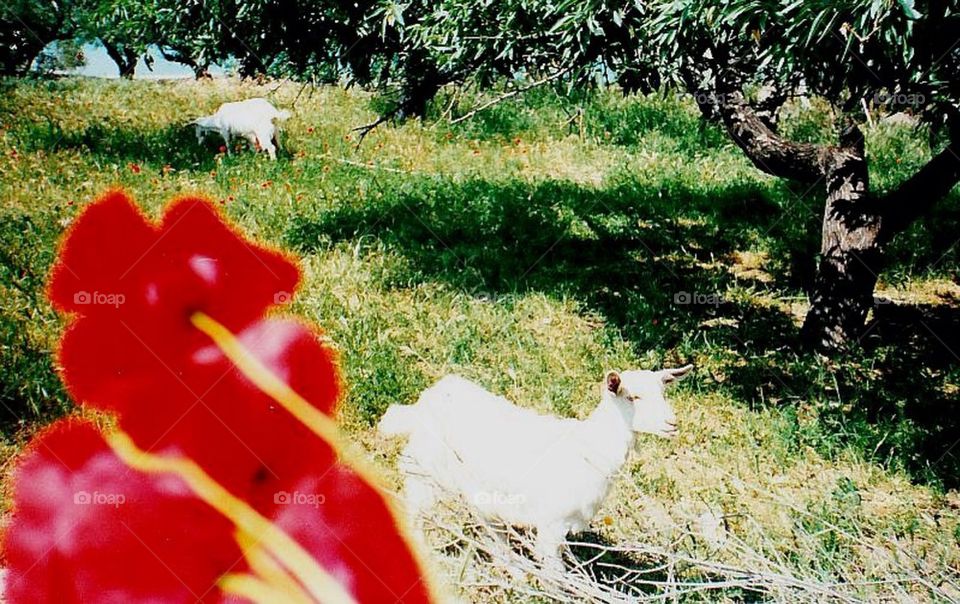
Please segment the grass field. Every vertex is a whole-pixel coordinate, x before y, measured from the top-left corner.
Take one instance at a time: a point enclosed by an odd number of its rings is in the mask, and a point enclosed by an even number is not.
[[[352,128],[374,119],[376,100],[358,91],[217,80],[209,83],[68,80],[0,81],[0,400],[4,414],[2,459],[7,469],[29,433],[72,409],[54,372],[50,353],[62,326],[42,293],[59,235],[84,205],[109,186],[123,185],[154,215],[175,194],[196,191],[212,198],[251,236],[300,254],[306,281],[289,310],[321,325],[341,353],[348,388],[340,420],[389,469],[396,446],[376,438],[371,427],[391,402],[412,402],[435,378],[456,371],[527,407],[581,418],[594,406],[604,369],[696,363],[696,373],[674,391],[682,435],[671,442],[643,436],[596,528],[605,542],[639,544],[669,562],[678,599],[831,598],[935,601],[960,598],[960,428],[960,301],[957,192],[891,246],[870,328],[857,351],[830,361],[801,352],[795,345],[819,239],[823,193],[762,176],[716,128],[702,125],[691,102],[666,96],[624,98],[614,90],[571,100],[541,90],[452,126],[448,117],[469,108],[469,99],[441,97],[426,122],[377,128],[358,150]],[[262,94],[292,111],[280,160],[198,146],[185,120],[212,111],[222,102]],[[872,182],[881,191],[898,183],[929,156],[923,132],[881,123],[868,132]],[[439,566],[470,600],[511,601],[550,593],[543,585],[512,583],[470,557],[465,547],[446,547]],[[821,140],[832,126],[829,114],[816,101],[791,107],[782,127],[794,138]],[[682,577],[702,582],[726,575],[728,566],[764,576],[760,596],[740,585],[683,591]]]

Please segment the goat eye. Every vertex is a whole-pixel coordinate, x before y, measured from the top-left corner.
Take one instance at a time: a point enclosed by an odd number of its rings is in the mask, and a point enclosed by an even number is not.
[[[641,401],[642,397],[638,395],[632,395],[627,398],[632,402],[636,402]]]

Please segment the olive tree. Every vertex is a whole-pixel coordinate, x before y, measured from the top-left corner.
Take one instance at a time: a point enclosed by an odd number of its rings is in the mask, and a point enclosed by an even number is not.
[[[72,23],[70,19],[74,3],[69,0],[11,0],[0,3],[0,75],[20,75],[28,71],[39,54],[49,43],[72,36]]]
[[[944,197],[960,179],[960,15],[955,2],[930,2],[916,5],[910,0],[862,0],[858,2],[738,1],[719,3],[692,0],[654,5],[649,16],[652,46],[688,90],[695,93],[705,113],[721,121],[729,135],[756,167],[766,173],[823,188],[825,195],[818,269],[802,334],[815,347],[828,350],[840,347],[861,335],[887,243]],[[898,187],[879,196],[870,187],[865,139],[861,129],[867,109],[884,104],[889,111],[909,110],[932,128],[933,158]],[[750,87],[763,86],[773,92],[767,97],[782,100],[797,94],[816,95],[829,102],[838,118],[837,138],[830,145],[791,141],[778,132],[775,112],[748,97]]]
[[[166,60],[189,66],[197,79],[209,77],[209,65],[229,58],[229,35],[228,22],[223,12],[223,3],[204,0],[152,0],[152,26],[154,30],[152,41]]]
[[[438,4],[431,19],[420,24],[416,42],[435,50],[448,49],[450,60],[473,66],[475,74],[503,72],[566,73],[571,84],[589,83],[599,74],[613,73],[631,87],[643,89],[669,83],[693,95],[706,119],[720,122],[732,140],[760,171],[823,190],[825,198],[817,273],[802,334],[806,342],[824,352],[843,347],[862,333],[887,244],[946,195],[960,179],[960,14],[956,1],[862,0],[841,3],[823,0],[658,0],[642,2],[510,0],[493,7],[469,0],[447,0]],[[871,189],[867,163],[868,149],[861,129],[867,110],[883,105],[887,111],[908,110],[931,129],[932,159],[896,188],[879,195]],[[778,108],[791,96],[818,96],[830,104],[837,119],[836,138],[827,145],[791,140],[777,129]]]
[[[117,66],[120,77],[128,79],[133,77],[138,60],[146,53],[148,45],[154,41],[153,14],[152,6],[149,0],[78,0],[72,15],[78,37],[84,42],[99,42]]]

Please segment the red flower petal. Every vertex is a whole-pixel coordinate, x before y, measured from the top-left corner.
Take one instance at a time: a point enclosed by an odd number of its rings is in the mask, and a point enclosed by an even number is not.
[[[141,448],[153,450],[175,445],[233,492],[241,495],[260,482],[283,488],[284,481],[300,475],[307,468],[326,468],[332,461],[330,447],[246,379],[206,336],[192,328],[201,341],[190,352],[161,359],[126,325],[118,326],[108,319],[85,318],[69,329],[61,341],[60,360],[68,390],[85,405],[117,413],[120,426],[133,437]],[[295,321],[258,321],[238,337],[265,366],[323,412],[332,414],[340,392],[332,353],[321,345],[313,334]]]
[[[267,307],[290,298],[299,281],[299,269],[288,256],[259,246],[240,237],[224,223],[216,209],[203,199],[186,197],[173,202],[165,213],[156,252],[150,256],[157,263],[148,268],[179,278],[171,280],[168,288],[158,287],[155,306],[169,305],[187,317],[195,311],[203,311],[233,330],[239,330],[251,320],[260,317]],[[194,288],[185,287],[196,283]],[[194,295],[193,290],[203,295]]]
[[[338,466],[322,475],[307,475],[290,490],[277,493],[274,522],[304,546],[325,568],[329,569],[347,585],[358,602],[430,602],[429,588],[408,545],[398,532],[393,519],[382,498],[374,489],[347,468]]]
[[[122,295],[129,298],[133,296],[134,280],[129,278],[131,271],[150,249],[156,238],[155,230],[147,223],[128,197],[120,191],[110,191],[93,204],[88,205],[74,222],[63,242],[48,285],[48,295],[59,311],[89,313],[110,308],[110,305],[93,304],[94,295]]]
[[[129,435],[110,437],[120,459],[91,426],[67,422],[40,439],[17,475],[14,524],[8,534],[12,600],[196,601],[222,598],[216,582],[242,563],[235,537],[236,526],[270,539],[270,553],[316,595],[333,588],[329,574],[360,601],[427,601],[430,595],[419,566],[384,499],[361,462],[346,455],[331,419],[340,390],[334,357],[310,329],[296,322],[262,319],[267,307],[287,301],[300,278],[296,266],[287,257],[244,240],[225,224],[208,201],[186,197],[170,205],[159,227],[149,223],[124,195],[112,192],[82,215],[64,244],[48,290],[57,309],[78,312],[62,338],[58,356],[69,392],[85,405],[115,413],[119,427]],[[104,494],[109,505],[80,508],[69,499],[79,493]],[[283,501],[300,493],[316,495],[306,506]],[[297,557],[298,543],[317,561]],[[230,582],[239,594],[246,588]]]
[[[122,192],[110,192],[84,212],[68,234],[53,270],[49,294],[57,309],[91,315],[110,315],[129,324],[145,336],[156,335],[163,341],[177,340],[189,327],[189,317],[193,312],[204,311],[236,331],[261,316],[268,307],[290,297],[299,280],[299,270],[287,256],[242,239],[224,223],[211,203],[199,198],[183,198],[170,205],[159,228],[152,225]]]
[[[34,442],[29,453],[16,473],[13,523],[7,533],[5,547],[9,573],[5,596],[10,603],[56,602],[65,604],[95,601],[118,602],[179,602],[218,601],[223,595],[212,587],[225,572],[240,572],[246,568],[233,536],[233,526],[193,495],[182,481],[168,475],[159,479],[128,468],[115,456],[91,424],[69,420],[57,424]]]

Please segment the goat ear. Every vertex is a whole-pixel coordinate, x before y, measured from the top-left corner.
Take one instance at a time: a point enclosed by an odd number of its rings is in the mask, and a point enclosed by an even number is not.
[[[679,368],[675,368],[665,369],[660,372],[662,381],[664,384],[668,384],[678,380],[687,375],[694,367],[691,363]]]
[[[614,371],[611,371],[606,374],[605,381],[605,388],[613,394],[618,394],[621,388],[621,378],[618,372]]]

